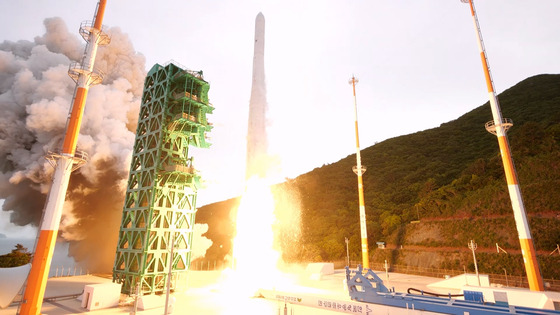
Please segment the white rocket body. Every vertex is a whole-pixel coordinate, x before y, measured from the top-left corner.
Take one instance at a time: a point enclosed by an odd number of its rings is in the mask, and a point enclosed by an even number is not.
[[[246,180],[255,177],[265,178],[268,167],[267,159],[267,151],[268,147],[266,131],[266,114],[267,110],[266,91],[264,64],[264,46],[265,20],[263,14],[259,13],[256,18],[255,23],[255,36],[253,66],[252,86],[249,107],[247,142],[246,171]]]

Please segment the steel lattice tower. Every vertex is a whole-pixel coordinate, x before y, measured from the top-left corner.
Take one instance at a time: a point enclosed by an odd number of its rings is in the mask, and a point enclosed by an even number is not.
[[[172,255],[172,283],[175,284],[178,276],[188,270],[191,257],[191,247],[195,220],[197,189],[200,177],[193,165],[193,157],[189,155],[189,146],[206,148],[210,146],[206,139],[206,135],[212,128],[206,117],[214,109],[208,101],[209,84],[203,79],[202,72],[192,72],[169,62],[165,67],[157,64],[149,71],[145,81],[122,218],[113,273],[113,281],[123,284],[122,293],[132,294],[138,284],[143,294],[161,292],[165,290],[170,261]]]

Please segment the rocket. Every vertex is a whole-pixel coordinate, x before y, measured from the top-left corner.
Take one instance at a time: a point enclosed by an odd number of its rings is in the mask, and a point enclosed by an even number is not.
[[[248,127],[247,138],[246,173],[247,180],[253,177],[266,177],[266,172],[268,168],[267,159],[267,152],[268,146],[266,132],[266,114],[267,108],[264,63],[264,45],[265,23],[264,15],[260,13],[256,16],[255,25],[255,34],[253,66],[252,85],[249,107]]]
[[[40,313],[57,236],[67,189],[71,172],[78,166],[85,163],[85,155],[76,150],[78,137],[89,87],[102,81],[102,73],[95,72],[93,68],[98,46],[108,44],[111,39],[102,32],[102,22],[106,4],[106,0],[99,0],[93,24],[81,24],[80,33],[87,42],[81,64],[75,63],[71,64],[68,72],[70,76],[76,83],[73,101],[67,121],[62,150],[50,154],[47,158],[56,161],[54,176],[45,207],[38,237],[22,302],[20,314],[36,314]]]

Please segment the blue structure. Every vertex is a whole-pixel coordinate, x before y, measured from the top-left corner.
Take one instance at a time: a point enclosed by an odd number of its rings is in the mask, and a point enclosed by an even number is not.
[[[481,292],[473,291],[465,291],[465,300],[460,300],[454,299],[452,295],[445,297],[440,297],[402,293],[398,293],[386,287],[381,279],[370,269],[364,274],[361,265],[356,271],[352,271],[346,266],[346,277],[348,289],[351,299],[356,301],[406,309],[410,309],[441,313],[462,315],[466,314],[473,315],[498,314],[560,314],[560,311],[539,309],[509,305],[502,303],[489,303],[483,301],[483,297]]]

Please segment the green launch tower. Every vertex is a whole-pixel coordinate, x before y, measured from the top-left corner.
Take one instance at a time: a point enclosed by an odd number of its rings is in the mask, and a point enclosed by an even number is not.
[[[213,128],[206,118],[214,109],[208,101],[209,84],[203,78],[202,71],[194,72],[170,63],[164,66],[157,64],[149,71],[145,81],[121,224],[113,272],[113,282],[122,283],[122,293],[133,294],[138,286],[143,294],[163,292],[167,286],[167,277],[172,263],[171,287],[175,288],[177,278],[188,270],[191,258],[191,248],[195,221],[197,192],[200,177],[193,165],[193,157],[188,153],[191,146],[206,148],[210,146],[205,135]]]

